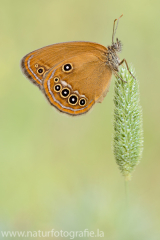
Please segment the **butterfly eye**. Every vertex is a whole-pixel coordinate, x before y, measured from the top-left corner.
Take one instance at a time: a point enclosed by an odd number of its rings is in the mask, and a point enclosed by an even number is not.
[[[44,73],[44,69],[45,68],[41,67],[37,69],[38,74],[41,75]]]
[[[58,82],[59,80],[58,76],[57,78],[56,76],[54,79],[54,82]]]
[[[56,84],[54,87],[54,89],[56,92],[60,92],[61,88],[62,88],[60,84]]]
[[[69,97],[69,99],[68,100],[71,105],[76,105],[77,101],[78,103],[78,99],[77,95],[73,94]]]
[[[73,67],[71,63],[69,63],[64,65],[63,65],[62,69],[64,72],[68,72],[67,73],[72,71]]]
[[[79,100],[79,105],[82,106],[86,105],[86,99],[82,98]]]
[[[63,89],[60,94],[61,94],[62,97],[65,98],[69,96],[70,92],[71,91],[67,88],[63,88]]]

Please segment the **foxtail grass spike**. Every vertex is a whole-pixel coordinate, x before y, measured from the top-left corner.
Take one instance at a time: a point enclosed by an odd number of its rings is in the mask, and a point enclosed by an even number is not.
[[[114,151],[114,155],[117,163],[122,174],[125,178],[125,180],[130,180],[131,174],[140,160],[142,155],[143,145],[143,140],[142,117],[142,109],[140,105],[139,84],[138,80],[133,78],[126,68],[123,67],[120,69],[119,76],[128,83],[123,82],[120,78],[116,77],[115,84],[114,102],[115,106],[114,113],[114,141],[113,145]],[[130,69],[131,73],[135,76],[135,72],[131,66]]]

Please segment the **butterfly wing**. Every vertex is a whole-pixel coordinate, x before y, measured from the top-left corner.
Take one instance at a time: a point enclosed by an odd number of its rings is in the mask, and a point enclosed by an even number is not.
[[[88,112],[95,102],[101,102],[103,98],[108,90],[110,83],[112,72],[110,68],[106,65],[105,60],[105,56],[99,51],[93,51],[89,51],[83,52],[71,56],[62,62],[53,67],[45,76],[42,89],[50,103],[54,106],[59,110],[68,114],[76,116]]]
[[[85,113],[93,106],[95,102],[102,102],[102,101],[108,90],[112,72],[110,68],[106,64],[106,60],[107,48],[99,44],[90,42],[67,42],[52,45],[36,50],[26,55],[21,61],[21,68],[25,75],[45,93],[45,95],[51,104],[61,111],[73,115],[77,115]]]
[[[54,67],[55,68],[57,64],[58,64],[71,57],[87,52],[95,52],[95,54],[98,52],[105,53],[107,49],[103,46],[102,45],[90,42],[68,42],[64,43],[61,43],[50,45],[34,51],[28,54],[22,58],[21,63],[21,67],[23,72],[26,76],[28,78],[35,84],[40,87],[41,87],[43,79],[46,73]]]

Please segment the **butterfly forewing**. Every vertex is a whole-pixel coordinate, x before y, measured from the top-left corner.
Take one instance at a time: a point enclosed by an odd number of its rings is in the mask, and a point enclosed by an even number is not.
[[[23,57],[21,61],[21,66],[22,70],[27,77],[34,83],[39,86],[42,84],[42,80],[46,72],[56,65],[71,57],[76,56],[80,53],[88,51],[102,52],[106,52],[106,48],[99,44],[87,42],[67,42],[65,43],[61,43],[50,45],[34,51],[30,53]]]

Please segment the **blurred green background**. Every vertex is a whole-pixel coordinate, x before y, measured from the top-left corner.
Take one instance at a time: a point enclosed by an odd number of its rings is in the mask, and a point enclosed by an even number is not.
[[[94,231],[99,229],[105,233],[104,239],[115,240],[156,240],[160,239],[160,123],[160,82],[159,78],[160,50],[160,36],[159,17],[160,1],[152,0],[119,1],[93,0],[0,0],[0,115],[0,221],[0,230],[7,230],[56,230],[71,231],[88,229]],[[70,117],[60,113],[48,104],[41,92],[22,75],[20,68],[20,59],[29,52],[44,46],[60,42],[80,40],[96,42],[106,46],[111,44],[113,20],[123,13],[124,17],[120,21],[116,36],[121,40],[124,46],[120,58],[124,58],[135,67],[136,75],[140,82],[141,104],[143,108],[144,130],[144,149],[142,161],[137,167],[129,184],[129,203],[127,209],[126,202],[124,181],[115,162],[112,146],[113,138],[113,110],[114,76],[111,84],[110,91],[102,104],[97,104],[88,114],[78,117]]]

